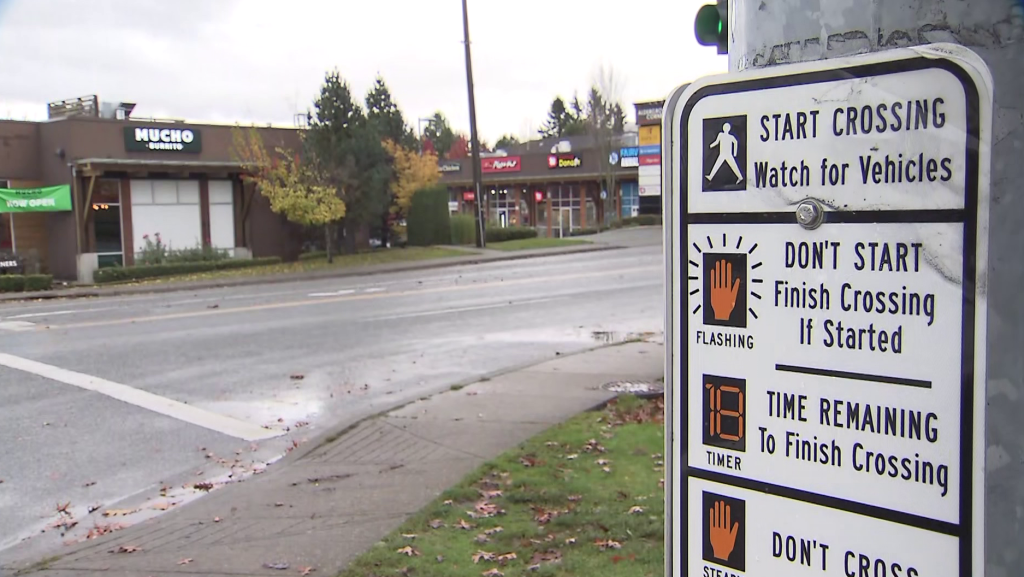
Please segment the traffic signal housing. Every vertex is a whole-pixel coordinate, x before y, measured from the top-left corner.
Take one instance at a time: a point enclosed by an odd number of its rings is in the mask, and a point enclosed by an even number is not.
[[[728,54],[728,0],[717,0],[717,4],[709,4],[700,7],[695,18],[695,35],[699,44],[706,46],[716,46],[718,54]]]

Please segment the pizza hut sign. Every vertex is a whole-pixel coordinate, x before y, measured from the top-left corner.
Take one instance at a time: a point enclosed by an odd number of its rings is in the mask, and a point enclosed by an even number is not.
[[[518,156],[510,156],[506,157],[492,157],[481,159],[481,168],[483,173],[493,173],[516,172],[521,171],[521,158]]]

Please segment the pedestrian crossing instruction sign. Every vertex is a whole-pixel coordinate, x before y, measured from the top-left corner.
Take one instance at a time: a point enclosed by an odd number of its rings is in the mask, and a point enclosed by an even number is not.
[[[666,307],[669,453],[667,554],[673,575],[765,577],[800,573],[860,577],[966,577],[983,574],[986,295],[989,165],[992,113],[992,79],[980,57],[957,45],[930,46],[704,78],[673,92],[664,114],[665,179],[666,262],[671,289]]]

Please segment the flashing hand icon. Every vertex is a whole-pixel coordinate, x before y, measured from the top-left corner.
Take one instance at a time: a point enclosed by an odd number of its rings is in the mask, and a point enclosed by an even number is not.
[[[740,283],[740,278],[733,278],[732,264],[723,259],[716,262],[710,282],[710,299],[715,318],[719,321],[727,321],[730,317],[735,306]]]

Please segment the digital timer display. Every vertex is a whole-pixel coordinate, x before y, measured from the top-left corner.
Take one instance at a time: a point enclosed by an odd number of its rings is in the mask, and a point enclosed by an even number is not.
[[[741,379],[711,375],[703,375],[703,444],[717,448],[745,452],[745,413],[746,385],[745,380]]]

